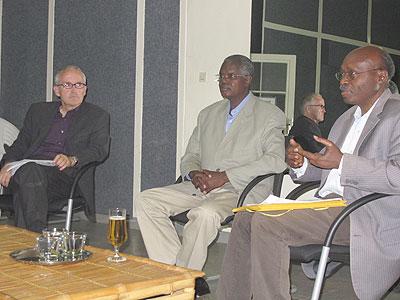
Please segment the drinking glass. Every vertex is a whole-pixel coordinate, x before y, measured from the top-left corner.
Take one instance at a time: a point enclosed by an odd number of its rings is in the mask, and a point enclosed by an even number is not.
[[[107,262],[113,262],[117,263],[125,261],[126,257],[121,256],[119,253],[119,248],[123,243],[127,241],[128,237],[126,217],[126,209],[114,208],[109,209],[109,215],[108,236],[108,240],[114,248],[114,255],[107,258]]]

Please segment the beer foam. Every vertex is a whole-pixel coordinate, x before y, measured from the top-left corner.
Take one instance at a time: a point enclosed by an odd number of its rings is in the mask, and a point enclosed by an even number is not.
[[[124,220],[127,218],[123,216],[111,216],[110,215],[109,220]]]

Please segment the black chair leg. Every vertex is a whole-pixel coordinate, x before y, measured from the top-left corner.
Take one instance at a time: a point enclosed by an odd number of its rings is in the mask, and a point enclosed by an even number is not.
[[[204,278],[200,277],[195,279],[195,297],[200,296],[211,293],[210,292],[210,289],[207,282]]]

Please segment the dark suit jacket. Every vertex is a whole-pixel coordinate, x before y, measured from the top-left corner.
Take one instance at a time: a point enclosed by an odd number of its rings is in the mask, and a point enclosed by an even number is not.
[[[295,120],[294,124],[289,133],[289,136],[293,136],[296,142],[300,144],[303,149],[314,153],[319,152],[324,146],[320,144],[314,140],[313,135],[321,136],[321,130],[315,122],[305,116],[301,116]]]
[[[78,159],[78,163],[75,167],[66,169],[65,171],[69,176],[74,176],[79,167],[93,161],[102,162],[107,158],[109,150],[110,136],[110,118],[108,113],[99,107],[91,103],[83,102],[77,111],[68,130],[66,141],[65,152],[66,155],[75,155]],[[59,102],[42,102],[32,104],[29,109],[25,117],[23,127],[14,143],[7,150],[3,157],[5,162],[15,161],[31,157],[36,150],[46,137],[52,124],[54,117],[58,110],[59,106]],[[94,194],[94,170],[85,173],[79,182],[79,188],[87,202],[86,214],[93,222],[95,219]]]

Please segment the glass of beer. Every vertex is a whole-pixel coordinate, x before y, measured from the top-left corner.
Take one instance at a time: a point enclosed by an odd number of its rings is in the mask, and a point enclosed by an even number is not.
[[[113,262],[117,263],[125,261],[126,257],[121,256],[119,253],[119,248],[123,243],[127,241],[128,237],[126,217],[126,209],[114,208],[109,209],[109,215],[108,236],[108,240],[114,248],[114,255],[107,258],[107,262]]]

